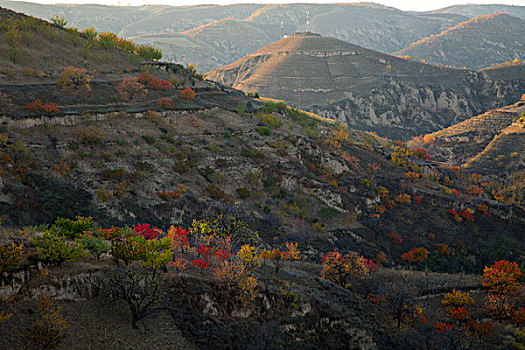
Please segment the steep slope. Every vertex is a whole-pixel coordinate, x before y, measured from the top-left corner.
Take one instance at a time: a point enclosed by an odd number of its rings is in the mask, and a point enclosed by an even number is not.
[[[525,43],[523,39],[525,35],[525,21],[507,14],[499,14],[480,16],[452,27],[434,36],[424,38],[411,44],[395,54],[410,56],[417,59],[422,59],[430,63],[477,69],[488,67],[492,65],[525,57]]]
[[[0,167],[0,214],[5,225],[29,225],[52,222],[57,217],[92,216],[104,226],[147,222],[163,228],[170,224],[191,225],[192,220],[214,210],[224,210],[234,202],[240,202],[247,211],[263,242],[299,241],[308,246],[309,256],[316,257],[322,249],[356,250],[373,257],[382,250],[397,258],[409,247],[420,246],[433,247],[434,242],[425,238],[427,233],[433,233],[452,246],[460,244],[463,237],[473,234],[471,223],[458,223],[446,211],[451,208],[476,208],[479,203],[489,206],[490,218],[477,211],[475,219],[479,229],[475,234],[489,242],[486,249],[472,249],[480,264],[487,264],[498,254],[511,254],[507,249],[503,253],[490,249],[500,239],[491,234],[496,226],[505,231],[510,242],[519,239],[525,215],[523,209],[513,205],[499,203],[484,195],[471,196],[446,194],[452,180],[455,191],[465,193],[472,180],[437,164],[408,155],[388,141],[367,132],[341,129],[319,123],[281,104],[259,105],[238,92],[212,87],[196,88],[196,99],[183,99],[174,91],[151,93],[138,103],[126,103],[119,101],[114,88],[117,82],[105,81],[92,85],[93,94],[108,95],[107,102],[97,105],[79,103],[81,98],[68,105],[66,99],[58,100],[62,112],[55,114],[21,111],[15,106],[5,110],[0,120]],[[30,99],[47,97],[50,90],[57,98],[61,94],[52,83],[44,87],[19,84],[15,86],[1,85],[1,89],[9,92],[17,106],[22,106]],[[387,234],[393,230],[402,234],[405,244],[392,246]],[[173,107],[164,110],[156,104],[160,96],[173,99]],[[407,180],[406,172],[420,171],[420,179]],[[511,244],[514,253],[521,254],[521,244]],[[445,271],[454,271],[463,265],[458,265]],[[158,71],[154,75],[164,77],[165,73]],[[393,158],[404,160],[394,163]]]
[[[253,53],[230,65],[213,70],[206,75],[210,79],[238,88],[246,92],[256,92],[266,97],[281,98],[295,106],[301,107],[328,118],[337,119],[355,128],[378,131],[382,135],[394,138],[405,138],[432,131],[451,125],[474,114],[515,101],[525,86],[525,77],[520,66],[512,68],[514,74],[502,75],[495,72],[490,73],[498,76],[498,80],[490,80],[486,74],[467,70],[445,69],[406,60],[369,50],[332,38],[326,38],[310,33],[297,33]]]

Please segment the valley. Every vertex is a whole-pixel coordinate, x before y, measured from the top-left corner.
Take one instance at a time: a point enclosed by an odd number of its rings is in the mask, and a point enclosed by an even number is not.
[[[51,5],[0,0],[0,349],[283,349],[523,349],[525,306],[523,275],[525,267],[525,66],[522,60],[506,59],[520,54],[523,7],[502,5],[460,5],[429,12],[402,11],[378,4],[315,4],[154,6]],[[458,61],[434,62],[435,47],[420,57],[407,57],[403,51],[425,44],[448,43],[452,34],[471,55],[440,48],[450,60],[466,59],[473,68],[457,69]],[[485,34],[501,45],[483,47]]]

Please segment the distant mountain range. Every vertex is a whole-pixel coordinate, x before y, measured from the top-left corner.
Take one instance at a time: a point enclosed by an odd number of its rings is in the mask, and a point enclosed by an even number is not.
[[[166,6],[116,7],[97,5],[48,5],[11,1],[0,1],[1,6],[45,19],[58,15],[64,16],[70,25],[82,29],[93,26],[100,31],[111,31],[140,43],[152,44],[162,49],[166,59],[180,63],[195,63],[198,69],[203,72],[234,62],[243,56],[294,32],[307,30],[382,52],[391,53],[404,49],[407,45],[431,35],[436,35],[447,29],[478,15],[496,12],[506,12],[525,19],[525,7],[498,5],[467,5],[422,13],[401,11],[393,8],[371,3],[347,4],[294,4],[272,5],[243,4],[226,6],[207,5],[176,7]]]
[[[410,56],[417,59],[423,59],[430,63],[449,65],[460,68],[464,67],[479,69],[514,59],[520,59],[525,57],[525,20],[507,14],[497,13],[498,14],[480,16],[457,25],[444,31],[439,34],[424,38],[408,46],[395,54]]]
[[[376,131],[383,136],[402,139],[443,128],[486,110],[515,102],[525,89],[525,66],[521,65],[482,72],[441,68],[407,60],[370,50],[339,40],[310,33],[297,33],[246,56],[235,63],[212,70],[206,77],[248,92],[258,93],[264,96],[283,99],[289,103],[329,118],[335,118],[354,128]]]

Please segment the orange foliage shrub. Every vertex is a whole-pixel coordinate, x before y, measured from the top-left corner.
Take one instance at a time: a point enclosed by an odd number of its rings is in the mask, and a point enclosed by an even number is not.
[[[444,256],[448,256],[450,255],[449,246],[445,244],[435,243],[436,249],[440,255]]]
[[[52,102],[45,104],[43,104],[41,100],[37,99],[32,102],[28,103],[25,108],[28,110],[35,112],[51,114],[56,113],[60,113],[60,110],[57,104]]]
[[[245,303],[253,301],[257,295],[256,289],[257,285],[257,279],[249,273],[245,266],[238,261],[233,262],[225,261],[214,269],[214,276],[222,290],[226,292],[228,302],[234,300],[241,303]]]
[[[262,260],[270,260],[274,263],[276,275],[278,273],[283,264],[285,260],[300,260],[300,252],[297,248],[299,243],[287,242],[286,241],[285,245],[287,249],[286,251],[282,251],[278,248],[270,249],[272,250],[267,249],[263,249],[260,254],[259,258]]]
[[[431,144],[435,142],[435,137],[433,135],[429,134],[428,134],[424,136],[423,139],[425,143]]]
[[[520,290],[520,285],[519,280],[523,274],[516,262],[511,262],[504,260],[495,262],[491,267],[485,267],[483,275],[483,286],[488,287],[489,289],[489,293],[485,305],[489,313],[494,316],[505,318],[512,316],[512,308],[513,304],[509,298],[511,296],[518,294]]]
[[[415,172],[407,172],[403,175],[408,179],[415,181],[420,178],[420,174]]]
[[[196,97],[196,94],[194,90],[190,88],[188,88],[181,90],[179,93],[180,97],[183,98],[188,99],[192,99]]]
[[[157,103],[161,108],[166,109],[170,109],[174,107],[174,105],[172,99],[163,97],[162,98],[161,97]]]
[[[23,263],[24,259],[24,252],[25,250],[23,244],[16,244],[13,242],[8,246],[4,246],[0,245],[0,273],[9,272],[19,267]]]
[[[164,79],[160,79],[156,77],[149,73],[142,73],[139,78],[139,82],[144,85],[148,88],[152,90],[170,90],[174,87],[173,86],[170,81]]]
[[[402,259],[407,261],[412,264],[417,264],[424,261],[428,258],[429,252],[426,248],[422,247],[418,247],[420,248],[415,248],[407,252],[402,254],[401,257]]]
[[[90,82],[90,77],[86,69],[73,67],[74,66],[67,66],[60,72],[58,77],[57,84],[58,88],[67,93],[74,94],[79,94],[86,93],[91,91]]]
[[[504,260],[495,262],[491,267],[486,267],[483,271],[483,286],[489,287],[489,291],[492,293],[510,295],[514,295],[518,293],[520,288],[519,280],[523,274],[516,262],[511,262]]]
[[[396,201],[402,204],[411,204],[411,196],[408,194],[400,194],[395,198],[395,202]]]
[[[459,291],[456,291],[454,288],[453,291],[446,294],[442,301],[441,302],[442,305],[446,307],[462,307],[476,303],[475,302],[475,300],[467,293]]]

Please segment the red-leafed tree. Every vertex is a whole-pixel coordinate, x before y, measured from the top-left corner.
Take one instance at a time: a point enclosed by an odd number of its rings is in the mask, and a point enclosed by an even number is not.
[[[512,312],[513,302],[510,297],[518,294],[521,288],[519,281],[523,274],[516,262],[511,262],[504,260],[495,262],[491,267],[485,267],[483,275],[483,286],[488,287],[489,291],[485,305],[488,312],[493,316],[500,318],[507,318],[512,316]]]
[[[196,94],[194,90],[190,88],[188,88],[181,90],[179,93],[180,97],[183,98],[188,99],[192,99],[196,97]]]
[[[424,261],[428,258],[429,252],[426,248],[422,247],[418,247],[420,248],[415,248],[407,252],[402,254],[401,257],[404,261],[405,260],[411,264],[416,265]]]
[[[117,89],[119,96],[124,99],[131,101],[146,96],[148,92],[141,83],[140,84],[137,78],[132,78],[128,77],[123,79],[123,81],[118,84]]]

